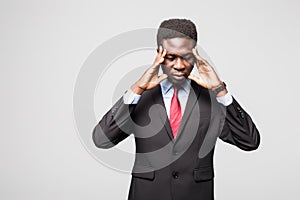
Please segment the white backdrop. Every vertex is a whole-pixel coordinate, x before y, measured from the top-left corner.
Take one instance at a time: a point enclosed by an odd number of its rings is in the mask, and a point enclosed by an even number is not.
[[[110,1],[106,2],[96,1],[41,1],[1,0],[0,5],[0,67],[0,89],[1,93],[0,114],[1,120],[0,135],[0,199],[10,200],[97,199],[126,199],[129,187],[130,174],[120,173],[103,166],[92,157],[83,146],[77,132],[73,111],[73,92],[77,76],[84,62],[93,50],[112,37],[126,31],[143,28],[156,28],[162,20],[173,17],[188,18],[194,21],[198,27],[199,43],[214,62],[221,77],[226,81],[229,90],[252,116],[257,125],[262,137],[261,145],[257,151],[249,153],[219,141],[215,152],[215,199],[245,200],[256,199],[297,199],[298,189],[296,182],[299,178],[299,139],[300,129],[298,123],[299,103],[299,83],[297,79],[299,71],[298,61],[300,49],[299,2],[290,0],[276,0],[178,1]],[[105,113],[97,113],[97,110],[106,109],[111,105],[95,106],[98,119]]]

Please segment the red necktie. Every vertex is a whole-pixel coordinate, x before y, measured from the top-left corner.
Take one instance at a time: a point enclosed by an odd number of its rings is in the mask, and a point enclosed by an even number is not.
[[[171,101],[170,112],[170,123],[172,130],[174,138],[175,139],[177,135],[178,129],[179,129],[182,116],[181,111],[180,103],[178,97],[178,88],[176,87],[174,87],[174,93]]]

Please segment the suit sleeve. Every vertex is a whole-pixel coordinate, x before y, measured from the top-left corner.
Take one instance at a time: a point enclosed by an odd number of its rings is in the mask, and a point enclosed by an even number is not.
[[[219,138],[226,142],[234,145],[243,150],[248,151],[254,150],[257,149],[260,143],[260,134],[251,118],[242,108],[237,101],[233,98],[233,102],[229,105],[226,108],[226,114],[225,121],[221,134]]]
[[[106,149],[114,146],[129,136],[132,132],[132,123],[130,115],[136,105],[129,104],[125,104],[121,97],[113,106],[103,117],[93,130],[92,138],[94,143],[98,148],[102,148]]]

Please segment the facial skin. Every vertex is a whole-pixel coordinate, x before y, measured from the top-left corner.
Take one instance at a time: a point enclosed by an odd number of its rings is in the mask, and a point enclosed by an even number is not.
[[[163,73],[167,74],[169,79],[173,84],[178,85],[182,84],[188,77],[194,66],[195,58],[193,54],[192,50],[195,46],[195,42],[191,39],[185,38],[171,38],[169,39],[164,39],[162,42],[162,47],[167,50],[164,61],[161,66]]]
[[[199,85],[205,88],[210,89],[216,88],[218,86],[222,83],[220,79],[215,71],[211,65],[203,58],[199,54],[192,39],[182,38],[171,38],[169,39],[163,39],[161,44],[158,49],[156,57],[153,63],[135,83],[131,86],[131,90],[136,94],[141,95],[144,91],[152,89],[158,85],[162,81],[167,78],[175,85],[181,85],[188,78],[194,81]],[[194,66],[195,62],[200,76],[197,76],[190,74]],[[227,94],[227,90],[225,89],[217,94],[217,98],[223,96]],[[159,66],[161,66],[164,73],[158,76]]]

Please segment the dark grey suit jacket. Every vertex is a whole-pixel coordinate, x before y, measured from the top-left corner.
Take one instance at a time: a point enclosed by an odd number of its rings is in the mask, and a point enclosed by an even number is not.
[[[160,87],[159,85],[153,89],[143,93],[137,105],[127,105],[123,103],[123,98],[119,99],[113,107],[106,114],[96,126],[93,132],[93,140],[96,146],[100,148],[110,148],[117,144],[131,134],[134,134],[136,147],[136,157],[132,173],[132,177],[128,199],[133,200],[196,200],[200,199],[209,200],[214,200],[214,195],[213,180],[214,176],[213,161],[214,148],[217,138],[234,145],[241,149],[248,151],[254,150],[258,148],[260,141],[260,135],[255,125],[248,114],[245,112],[234,98],[233,103],[226,107],[216,101],[216,98],[206,89],[191,81],[191,88],[184,114],[183,115],[181,125],[175,141],[165,109]]]

